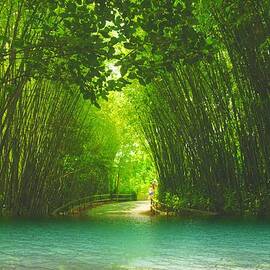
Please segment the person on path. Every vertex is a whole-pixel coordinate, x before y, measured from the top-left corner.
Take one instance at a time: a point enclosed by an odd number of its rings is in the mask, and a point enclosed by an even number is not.
[[[148,192],[149,196],[149,199],[152,200],[154,195],[154,190],[152,184],[149,188]]]
[[[154,190],[152,185],[150,185],[149,188],[148,192],[149,196],[148,198],[150,199],[150,210],[152,213],[153,209],[152,211],[153,203]]]
[[[154,194],[157,188],[158,184],[158,183],[156,179],[153,180],[151,186],[152,184],[152,188],[154,192]]]

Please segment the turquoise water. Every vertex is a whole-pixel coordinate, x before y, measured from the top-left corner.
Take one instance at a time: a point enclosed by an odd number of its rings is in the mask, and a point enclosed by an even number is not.
[[[230,221],[222,219],[202,219],[160,218],[144,216],[134,218],[126,216],[127,217],[94,217],[67,219],[21,220],[0,220],[0,269],[126,269],[249,269],[270,269],[270,222],[241,220]]]

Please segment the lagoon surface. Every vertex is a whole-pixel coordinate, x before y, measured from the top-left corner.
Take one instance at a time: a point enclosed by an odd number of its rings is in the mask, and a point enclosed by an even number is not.
[[[154,217],[143,215],[101,215],[95,214],[81,218],[67,218],[28,220],[1,219],[0,224],[0,269],[126,269],[231,269],[270,269],[270,222],[251,220],[230,220],[217,218],[203,219]]]

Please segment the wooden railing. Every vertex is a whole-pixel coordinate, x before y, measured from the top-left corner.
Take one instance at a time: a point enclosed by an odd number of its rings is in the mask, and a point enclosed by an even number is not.
[[[60,207],[59,207],[52,212],[52,215],[56,216],[57,215],[65,215],[69,213],[71,211],[75,209],[79,209],[80,210],[85,209],[96,203],[103,203],[111,201],[113,202],[116,201],[132,201],[136,200],[136,196],[135,192],[130,194],[107,194],[93,195],[85,197],[75,200],[66,203]]]

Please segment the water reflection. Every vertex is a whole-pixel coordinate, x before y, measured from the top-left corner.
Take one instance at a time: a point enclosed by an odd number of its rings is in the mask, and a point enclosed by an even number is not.
[[[158,218],[146,216],[131,218],[133,217],[91,216],[93,217],[29,220],[0,220],[0,269],[186,269],[270,269],[270,223],[265,221],[247,220],[230,220],[213,218],[209,219]]]

